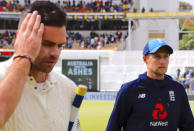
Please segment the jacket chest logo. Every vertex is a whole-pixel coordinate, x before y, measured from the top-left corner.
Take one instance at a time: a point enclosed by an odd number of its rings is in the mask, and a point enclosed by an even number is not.
[[[170,101],[175,101],[175,95],[174,91],[169,91],[169,95]]]
[[[157,103],[155,106],[155,107],[153,111],[152,116],[154,120],[155,121],[151,121],[150,124],[151,127],[164,127],[168,126],[168,121],[165,121],[165,119],[166,119],[168,114],[164,107],[161,103]]]
[[[145,95],[147,94],[143,93],[138,95],[138,99],[143,99],[147,96]]]
[[[166,110],[165,110],[163,105],[161,104],[156,104],[155,108],[152,114],[153,118],[156,119],[165,119],[167,117],[167,113]]]

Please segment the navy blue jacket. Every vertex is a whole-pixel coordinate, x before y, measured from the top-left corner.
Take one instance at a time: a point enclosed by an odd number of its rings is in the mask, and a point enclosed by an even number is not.
[[[147,77],[146,73],[139,75],[139,78],[135,80],[122,85],[120,91],[118,92],[114,107],[108,123],[106,131],[121,131],[123,128],[123,131],[177,131],[178,128],[181,131],[194,131],[194,120],[193,116],[188,100],[186,93],[182,85],[177,82],[172,80],[170,76],[166,75],[165,76],[164,80],[157,80]]]

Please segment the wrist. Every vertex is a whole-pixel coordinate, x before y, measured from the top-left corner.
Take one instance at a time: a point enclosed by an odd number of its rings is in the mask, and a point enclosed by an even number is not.
[[[27,60],[30,64],[30,70],[32,68],[33,62],[31,56],[24,54],[16,54],[15,56],[14,54],[13,60],[20,59]]]
[[[13,60],[12,67],[16,70],[20,72],[21,74],[25,74],[28,75],[31,69],[31,64],[28,59],[24,59],[24,58],[19,57],[17,58],[16,58]]]

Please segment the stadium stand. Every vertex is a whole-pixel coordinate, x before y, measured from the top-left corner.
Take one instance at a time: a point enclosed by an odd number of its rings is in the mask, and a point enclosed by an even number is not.
[[[122,43],[120,42],[126,39],[126,36],[123,35],[122,32],[109,33],[103,34],[99,34],[95,32],[90,32],[90,36],[84,37],[79,33],[77,31],[76,33],[69,31],[67,37],[67,41],[63,47],[65,49],[99,49],[106,49],[117,50],[117,47]],[[0,48],[7,49],[11,49],[13,48],[12,43],[16,35],[16,33],[14,32],[4,31],[6,32],[0,33]]]
[[[13,0],[9,1],[5,0],[1,0],[0,3],[0,11],[21,11],[26,7],[24,6],[21,5],[19,0]]]
[[[59,0],[57,3],[64,8],[65,11],[80,12],[114,12],[129,11],[131,7],[131,4],[133,4],[127,1],[127,0],[118,2],[116,3],[111,0],[109,1],[110,0],[103,1],[97,0],[93,2],[94,1],[87,2],[82,0],[78,2],[77,1],[77,5],[75,1],[74,0],[71,4],[71,1],[65,2],[64,0],[62,4]]]
[[[4,33],[0,33],[0,48],[6,49],[9,48],[7,49],[13,48],[12,44],[13,40],[14,39],[16,35],[15,32],[11,32],[5,31]]]
[[[67,42],[64,48],[73,49],[113,49],[117,47],[121,44],[121,40],[122,41],[127,37],[123,35],[122,32],[108,33],[99,34],[95,32],[90,32],[90,35],[86,37],[83,37],[80,33],[76,32],[77,33],[72,32],[68,32]]]
[[[186,91],[189,92],[193,92],[194,90],[194,68],[192,67],[185,67],[184,71],[181,71],[178,67],[177,72],[177,73],[173,75],[174,79],[179,82],[183,84],[185,88]]]
[[[58,0],[56,3],[63,8],[65,12],[116,12],[129,11],[131,8],[133,3],[132,1],[124,0],[121,1],[117,0],[98,0],[92,1],[84,0],[78,1],[72,0],[74,1],[67,0],[69,1],[65,0],[62,1]],[[12,0],[8,1],[6,0],[2,0],[0,3],[0,11],[22,11],[26,7],[32,2],[30,0],[26,1],[24,2],[26,3],[20,3],[20,1],[18,0]]]
[[[133,2],[125,0],[100,0],[102,1],[96,0],[95,1],[87,0],[74,1],[66,0],[62,1],[58,0],[56,3],[63,8],[65,12],[73,13],[73,20],[69,19],[69,23],[71,23],[67,25],[67,30],[79,31],[81,35],[83,33],[78,30],[103,30],[107,31],[108,29],[113,31],[105,34],[101,33],[96,33],[95,40],[93,40],[95,36],[84,36],[78,39],[77,37],[75,38],[70,36],[67,38],[67,42],[64,46],[64,49],[108,49],[117,50],[117,48],[121,43],[126,36],[122,35],[116,34],[117,30],[124,29],[127,31],[127,26],[123,26],[127,22],[122,22],[122,20],[119,20],[121,16],[117,16],[116,17],[114,13],[109,19],[109,14],[105,14],[108,16],[103,16],[105,20],[102,19],[103,22],[99,22],[102,20],[97,20],[93,16],[91,20],[86,20],[84,15],[84,19],[79,19],[80,16],[74,16],[74,14],[82,12],[83,13],[92,13],[99,12],[97,13],[116,12],[121,12],[128,11],[131,9]],[[0,17],[0,25],[1,23],[0,30],[0,48],[6,49],[13,48],[11,42],[14,38],[14,32],[16,32],[19,17],[12,17],[9,14],[13,13],[12,11],[16,12],[20,12],[26,8],[33,0],[28,0],[24,1],[20,0],[0,0],[0,12],[8,14],[5,17]],[[101,26],[97,25],[100,24]],[[13,31],[13,36],[12,34]]]

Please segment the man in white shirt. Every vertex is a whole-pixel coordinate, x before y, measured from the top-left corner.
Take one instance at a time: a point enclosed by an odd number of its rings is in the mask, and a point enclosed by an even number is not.
[[[21,18],[14,46],[15,52],[15,56],[8,61],[0,64],[0,131],[67,131],[70,118],[71,106],[76,93],[76,85],[71,80],[64,76],[56,73],[52,70],[58,59],[63,45],[66,40],[66,15],[60,8],[53,3],[48,1],[36,1],[27,9]],[[81,130],[79,125],[79,121],[76,119],[73,129],[75,131]]]

